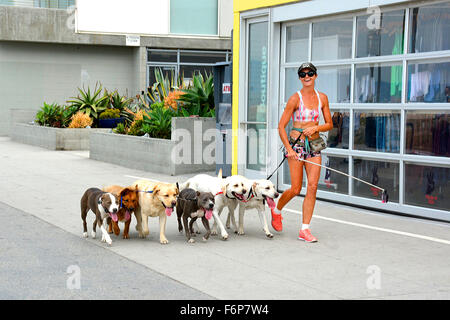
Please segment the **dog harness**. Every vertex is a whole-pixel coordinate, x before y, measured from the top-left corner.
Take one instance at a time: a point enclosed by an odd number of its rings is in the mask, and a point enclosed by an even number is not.
[[[315,91],[317,95],[319,101],[317,109],[310,109],[306,107],[305,106],[302,97],[301,91],[297,92],[299,96],[300,100],[298,108],[296,109],[292,115],[292,119],[293,121],[302,122],[308,122],[312,121],[316,122],[319,121],[321,106],[321,102],[319,94],[317,90],[315,88]]]

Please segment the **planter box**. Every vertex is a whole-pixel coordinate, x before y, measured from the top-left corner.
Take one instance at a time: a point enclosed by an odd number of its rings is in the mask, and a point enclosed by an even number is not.
[[[123,123],[125,120],[125,118],[115,118],[113,119],[99,119],[99,122],[98,127],[101,128],[116,128],[116,127],[119,123]]]
[[[215,118],[172,118],[172,128],[171,139],[162,139],[132,136],[110,133],[93,132],[90,136],[90,158],[123,166],[129,168],[172,175],[210,171],[215,171]]]
[[[111,129],[79,129],[59,128],[47,127],[22,123],[12,123],[10,135],[13,141],[43,147],[52,150],[89,150],[89,135],[93,132],[107,132]]]

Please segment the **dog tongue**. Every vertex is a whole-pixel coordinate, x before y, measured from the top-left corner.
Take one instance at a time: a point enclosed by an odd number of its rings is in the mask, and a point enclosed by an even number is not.
[[[116,222],[118,221],[118,215],[114,213],[112,213],[110,214],[113,221]]]
[[[172,214],[173,208],[171,208],[167,207],[166,209],[165,207],[165,212],[167,216],[170,216]]]
[[[266,197],[267,203],[270,209],[271,207],[271,209],[275,208],[275,204],[276,205],[274,200],[272,198]]]
[[[206,211],[205,215],[206,219],[210,220],[212,216],[212,210],[206,210]]]
[[[129,212],[128,209],[125,213],[125,221],[128,221],[130,218],[131,217]]]

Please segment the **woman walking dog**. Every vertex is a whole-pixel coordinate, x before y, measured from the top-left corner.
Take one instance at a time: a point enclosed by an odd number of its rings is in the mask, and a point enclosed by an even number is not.
[[[278,126],[279,134],[282,142],[285,147],[285,155],[288,161],[290,172],[291,184],[291,188],[283,192],[278,202],[277,207],[271,210],[272,214],[272,226],[277,231],[282,231],[282,221],[281,210],[292,198],[300,193],[302,187],[303,175],[303,168],[305,168],[307,179],[307,188],[306,195],[303,202],[302,215],[302,226],[299,232],[299,239],[308,242],[316,242],[317,240],[311,233],[310,228],[310,224],[316,200],[316,195],[321,167],[299,160],[302,159],[321,164],[321,156],[320,147],[316,148],[313,142],[320,138],[319,133],[328,131],[333,128],[331,115],[327,95],[320,93],[315,89],[315,81],[317,77],[317,69],[313,64],[308,62],[301,65],[298,70],[298,75],[303,87],[301,90],[293,94],[290,98],[283,113]],[[293,121],[293,128],[290,132],[289,139],[285,129],[292,117]],[[319,125],[320,112],[322,114],[326,124]]]

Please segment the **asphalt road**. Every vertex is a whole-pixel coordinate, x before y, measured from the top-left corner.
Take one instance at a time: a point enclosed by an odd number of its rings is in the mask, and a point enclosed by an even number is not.
[[[212,297],[112,252],[102,247],[41,220],[31,215],[0,202],[0,268],[0,300],[9,299],[167,299],[211,299]]]

